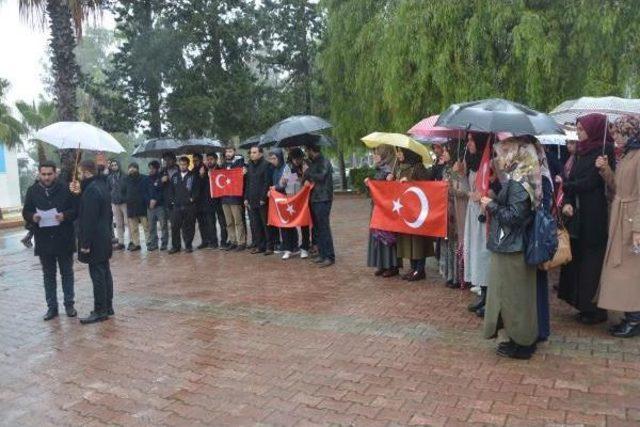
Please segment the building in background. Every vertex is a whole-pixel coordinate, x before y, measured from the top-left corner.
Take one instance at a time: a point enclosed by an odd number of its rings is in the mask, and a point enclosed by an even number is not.
[[[0,140],[0,210],[4,213],[20,210],[21,206],[19,175],[19,171],[17,158],[17,154],[15,150],[9,150]]]

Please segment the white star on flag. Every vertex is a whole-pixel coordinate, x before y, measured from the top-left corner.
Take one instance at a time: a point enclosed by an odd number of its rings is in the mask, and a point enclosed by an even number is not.
[[[293,206],[294,205],[288,204],[286,210],[291,215],[293,215],[295,212],[295,210]]]
[[[232,181],[228,178],[227,177],[226,184],[230,184],[231,182]]]
[[[400,199],[392,200],[393,206],[392,212],[397,212],[399,215],[401,208],[402,210],[403,206],[400,201]]]

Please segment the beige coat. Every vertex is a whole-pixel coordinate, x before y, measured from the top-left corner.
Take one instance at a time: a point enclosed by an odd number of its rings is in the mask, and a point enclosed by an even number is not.
[[[614,176],[610,170],[605,170],[602,174],[610,190],[614,195],[611,207],[609,230],[609,236],[601,279],[598,300],[598,306],[604,309],[619,311],[640,311],[640,255],[632,254],[632,232],[640,233],[640,150],[632,150],[619,163]]]

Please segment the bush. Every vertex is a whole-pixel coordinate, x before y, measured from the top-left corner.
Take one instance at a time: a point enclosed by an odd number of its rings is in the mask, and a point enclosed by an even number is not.
[[[367,189],[364,183],[365,178],[373,178],[375,174],[375,169],[370,167],[362,167],[360,168],[354,168],[350,170],[349,178],[352,188],[356,191],[360,193],[368,193]]]

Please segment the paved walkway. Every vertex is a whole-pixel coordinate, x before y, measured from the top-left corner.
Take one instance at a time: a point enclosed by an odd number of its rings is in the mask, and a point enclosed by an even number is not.
[[[530,361],[509,361],[495,356],[493,342],[481,339],[481,322],[464,308],[472,298],[469,292],[448,290],[434,271],[420,284],[374,278],[364,265],[369,204],[365,199],[339,198],[334,205],[333,221],[338,257],[336,268],[320,270],[299,259],[284,261],[271,257],[206,250],[192,254],[118,253],[112,263],[116,286],[115,318],[101,324],[85,326],[63,316],[46,324],[40,319],[45,310],[39,264],[29,251],[19,248],[17,231],[0,233],[0,426],[203,425],[473,425],[589,425],[606,426],[640,425],[640,340],[609,339],[605,326],[587,327],[573,323],[571,310],[552,299],[553,336]],[[82,315],[91,310],[91,293],[86,266],[76,264],[77,307]]]

